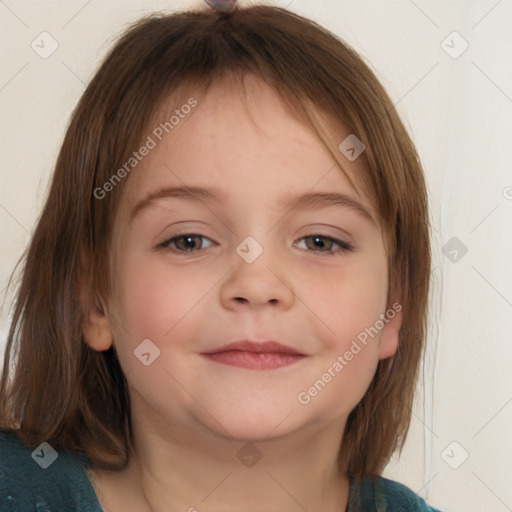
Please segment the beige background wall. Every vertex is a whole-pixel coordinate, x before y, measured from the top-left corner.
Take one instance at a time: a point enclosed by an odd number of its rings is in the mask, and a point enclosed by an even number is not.
[[[512,1],[399,1],[278,0],[271,2],[311,17],[343,37],[368,59],[387,88],[416,143],[425,166],[430,193],[434,258],[430,347],[419,397],[415,404],[410,434],[402,457],[389,465],[385,475],[403,482],[447,512],[512,511],[511,465],[512,455],[512,268],[512,52]],[[0,69],[1,148],[0,181],[0,291],[4,289],[10,272],[25,247],[43,201],[50,173],[71,111],[115,34],[145,13],[161,9],[179,9],[199,4],[199,0],[165,1],[30,1],[6,0],[0,3],[0,34],[2,62]],[[0,347],[3,351],[10,305],[8,296],[0,321]],[[53,44],[59,47],[48,56]]]

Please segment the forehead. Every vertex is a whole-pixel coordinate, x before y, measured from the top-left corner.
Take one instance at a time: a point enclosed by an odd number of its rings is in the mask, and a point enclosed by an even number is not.
[[[281,97],[275,90],[258,77],[246,75],[242,83],[232,77],[227,77],[214,83],[206,93],[197,88],[183,89],[163,103],[145,133],[150,135],[160,126],[169,126],[170,117],[193,99],[198,103],[192,110],[184,109],[179,118],[175,115],[176,125],[167,133],[164,129],[162,140],[152,135],[156,145],[137,167],[129,178],[123,202],[127,208],[155,188],[167,186],[205,186],[215,184],[216,188],[234,191],[238,194],[268,200],[272,199],[273,191],[303,193],[318,186],[323,189],[342,190],[362,199],[371,211],[371,203],[359,186],[356,192],[342,173],[327,149],[310,127]],[[348,133],[342,124],[316,110],[311,110],[316,122],[322,126],[334,151]],[[363,170],[360,162],[343,159],[343,170],[357,183],[358,177]]]

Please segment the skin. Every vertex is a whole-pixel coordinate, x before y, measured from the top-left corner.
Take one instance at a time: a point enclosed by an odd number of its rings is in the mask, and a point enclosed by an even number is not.
[[[284,209],[283,196],[315,191],[346,193],[364,205],[376,221],[377,215],[368,198],[354,191],[324,146],[283,104],[274,91],[257,78],[247,76],[244,93],[219,81],[205,96],[196,97],[199,104],[188,117],[147,155],[129,178],[116,219],[113,249],[114,292],[102,311],[89,304],[89,316],[83,327],[85,341],[96,350],[106,350],[114,343],[129,386],[136,449],[126,470],[118,473],[95,471],[94,484],[108,512],[117,510],[188,511],[344,511],[347,501],[349,480],[335,468],[342,434],[348,415],[367,391],[379,360],[392,356],[397,349],[400,312],[305,406],[296,397],[319,379],[365,328],[372,327],[393,302],[386,303],[388,284],[386,251],[380,226],[348,208]],[[200,353],[239,339],[280,341],[307,355],[299,362],[281,369],[261,371],[234,367],[206,360]],[[130,212],[141,199],[163,186],[219,186],[227,198],[219,203],[170,198],[156,202],[129,222]],[[264,251],[253,263],[247,263],[235,250],[247,236],[253,237]],[[148,338],[160,349],[160,356],[147,367],[133,354],[141,342]],[[242,464],[236,453],[249,442],[256,446],[261,457],[252,468]],[[313,235],[336,238],[354,245],[353,252],[328,254],[340,247],[322,238],[323,244],[304,238]],[[156,247],[178,232],[197,234],[188,244],[183,240],[164,249]],[[331,135],[334,148],[349,134],[341,127]],[[361,161],[347,162],[346,170],[356,177]],[[196,252],[185,252],[191,245]]]

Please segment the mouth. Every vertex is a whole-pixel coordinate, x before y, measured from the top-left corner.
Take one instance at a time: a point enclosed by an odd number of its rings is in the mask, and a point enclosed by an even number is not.
[[[202,353],[204,357],[213,362],[244,368],[256,370],[269,370],[291,365],[303,359],[306,355],[293,348],[274,341],[259,342],[255,342],[244,340],[231,343],[215,349]]]

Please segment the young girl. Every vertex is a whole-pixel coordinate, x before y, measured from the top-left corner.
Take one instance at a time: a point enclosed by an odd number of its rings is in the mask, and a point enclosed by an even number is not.
[[[394,451],[402,446],[409,426],[414,387],[425,336],[430,264],[428,210],[424,176],[413,145],[382,86],[354,50],[317,24],[281,8],[259,5],[246,8],[209,1],[208,9],[147,17],[133,25],[117,43],[91,81],[74,112],[56,164],[50,191],[27,253],[8,339],[0,391],[0,510],[5,511],[82,511],[133,512],[434,511],[420,497],[404,486],[379,476]]]

